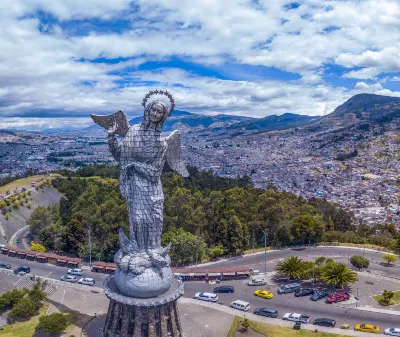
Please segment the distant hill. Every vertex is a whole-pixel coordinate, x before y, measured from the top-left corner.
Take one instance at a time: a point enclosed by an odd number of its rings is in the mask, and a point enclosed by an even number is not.
[[[324,116],[321,120],[316,123],[312,124],[312,126],[334,127],[339,127],[348,126],[354,124],[369,122],[374,122],[385,123],[396,117],[400,117],[400,98],[396,97],[386,96],[371,94],[357,94],[336,108],[333,112],[328,115]]]
[[[245,121],[253,121],[258,120],[255,118],[220,114],[211,116],[187,112],[187,111],[174,110],[171,116],[166,121],[163,127],[163,131],[172,131],[176,129],[183,131],[187,131],[222,128],[225,128],[233,124]],[[103,129],[97,125],[93,125],[80,131],[83,132],[91,132]],[[129,120],[130,125],[139,124],[143,119],[142,115]]]
[[[12,131],[3,129],[0,129],[0,134],[3,134],[16,136],[16,133]]]
[[[281,130],[303,126],[308,125],[320,119],[320,116],[314,117],[305,115],[301,115],[290,113],[286,113],[281,115],[274,115],[251,121],[240,122],[229,127],[229,129],[243,129],[249,131],[260,131],[264,132],[276,130]]]

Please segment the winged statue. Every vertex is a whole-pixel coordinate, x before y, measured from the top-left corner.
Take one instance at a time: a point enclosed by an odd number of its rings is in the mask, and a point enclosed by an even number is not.
[[[166,160],[170,168],[187,178],[188,172],[184,163],[181,148],[181,140],[179,131],[173,131],[169,136],[164,137],[161,132],[163,124],[172,111],[174,106],[172,95],[165,91],[155,91],[146,95],[142,105],[145,107],[143,121],[130,127],[125,114],[122,110],[107,116],[91,115],[92,120],[107,129],[109,148],[113,156],[120,166],[120,190],[127,204],[129,218],[130,238],[126,237],[121,229],[119,234],[121,247],[114,258],[120,272],[133,275],[143,275],[152,268],[169,274],[170,269],[169,246],[164,249],[161,245],[161,238],[163,223],[163,210],[164,196],[160,177]],[[157,100],[147,103],[147,99],[154,94],[161,94],[170,98],[171,105],[169,109],[165,102]],[[121,280],[121,288],[126,288]],[[118,140],[117,135],[124,138]],[[130,294],[136,293],[131,289]],[[124,289],[127,293],[130,289]]]

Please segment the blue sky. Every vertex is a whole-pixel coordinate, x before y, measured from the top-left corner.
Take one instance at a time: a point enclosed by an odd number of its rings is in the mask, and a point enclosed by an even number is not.
[[[131,116],[142,113],[141,100],[148,90],[165,87],[174,95],[178,109],[201,113],[221,113],[259,117],[288,112],[311,115],[327,114],[354,94],[366,92],[400,97],[400,3],[395,0],[331,0],[327,1],[313,0],[292,1],[282,0],[206,0],[194,2],[190,0],[64,0],[16,0],[0,4],[0,46],[0,114],[4,127],[27,129],[65,127],[75,121],[76,128],[90,124],[89,113],[107,114],[122,108]]]

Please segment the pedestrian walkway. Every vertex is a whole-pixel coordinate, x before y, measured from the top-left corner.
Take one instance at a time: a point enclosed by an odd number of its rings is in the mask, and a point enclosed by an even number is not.
[[[21,279],[14,284],[14,288],[21,289],[25,288],[29,289],[33,289],[32,288],[35,283],[35,281],[33,281],[28,277],[22,277]],[[44,292],[46,293],[47,297],[49,297],[54,294],[57,290],[57,286],[56,288],[52,283],[48,282],[47,281],[46,287]]]

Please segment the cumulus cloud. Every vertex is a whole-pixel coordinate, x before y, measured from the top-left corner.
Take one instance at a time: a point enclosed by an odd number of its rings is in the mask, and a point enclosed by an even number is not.
[[[386,82],[394,81],[400,70],[400,20],[400,5],[396,0],[334,1],[304,0],[297,6],[290,6],[291,0],[260,0],[256,1],[234,0],[205,0],[195,4],[190,0],[85,0],[35,0],[27,1],[0,2],[0,117],[14,117],[47,115],[58,116],[86,116],[89,112],[106,113],[122,108],[135,112],[140,109],[141,98],[149,88],[168,86],[174,92],[179,108],[197,112],[218,112],[257,116],[288,112],[317,115],[329,113],[351,95],[362,91],[393,95],[399,94],[384,87]],[[295,74],[299,80],[283,80],[278,76],[240,76],[240,80],[233,74],[224,79],[185,70],[173,66],[153,71],[137,69],[149,61],[162,62],[177,59],[215,69],[229,62],[239,67],[254,66],[268,67]],[[352,88],[330,83],[325,71],[332,64],[346,68],[345,78],[363,80]],[[379,79],[383,73],[388,79]]]

